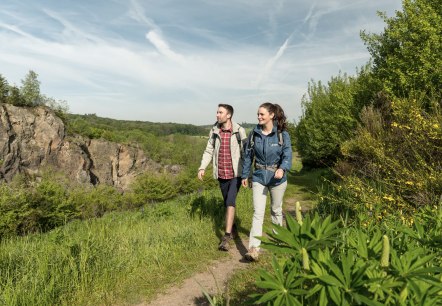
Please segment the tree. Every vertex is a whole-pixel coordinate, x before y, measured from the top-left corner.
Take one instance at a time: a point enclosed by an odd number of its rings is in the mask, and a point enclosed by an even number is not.
[[[301,156],[304,165],[317,166],[331,165],[336,160],[339,155],[341,143],[347,140],[353,135],[357,122],[354,108],[355,106],[353,97],[357,78],[340,75],[331,79],[326,86],[319,82],[317,83],[313,82],[309,84],[308,97],[304,97],[302,102],[303,108],[303,115],[300,120],[295,129],[296,147]]]
[[[22,96],[21,97],[20,91],[18,87],[14,85],[9,87],[9,92],[6,101],[8,103],[17,106],[21,106],[25,105],[25,103]]]
[[[9,86],[5,78],[0,74],[0,103],[6,103],[9,91]]]
[[[407,97],[417,92],[424,93],[430,97],[441,99],[442,77],[442,2],[438,0],[403,0],[403,11],[397,11],[395,17],[389,18],[383,13],[379,13],[387,25],[382,34],[367,34],[364,30],[361,35],[372,57],[374,73],[379,80],[383,82],[386,90],[398,97]]]
[[[40,82],[38,79],[38,74],[31,70],[30,70],[27,75],[26,75],[24,80],[22,80],[22,85],[20,88],[20,93],[23,98],[24,105],[28,106],[32,106],[41,105],[42,101],[40,93]]]

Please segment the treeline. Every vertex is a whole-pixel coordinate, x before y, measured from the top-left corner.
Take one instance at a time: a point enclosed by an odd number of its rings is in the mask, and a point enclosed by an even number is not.
[[[380,13],[386,24],[384,32],[380,34],[362,32],[361,36],[371,55],[371,61],[354,76],[342,74],[332,78],[327,84],[312,81],[303,100],[303,115],[297,124],[295,130],[297,148],[305,165],[333,167],[338,180],[332,180],[328,190],[324,191],[322,207],[331,210],[372,211],[374,217],[381,219],[386,214],[403,212],[410,219],[414,210],[422,206],[432,206],[440,204],[442,200],[442,21],[442,2],[429,0],[405,0],[403,4],[403,11],[398,11],[391,19]]]
[[[54,110],[60,118],[65,119],[65,115],[68,111],[68,107],[66,101],[54,99],[45,95],[40,92],[40,82],[38,79],[38,75],[35,71],[30,70],[22,81],[20,86],[9,84],[7,80],[0,73],[0,103],[7,103],[16,106],[32,107],[45,105]]]
[[[70,131],[87,136],[91,138],[100,138],[106,131],[110,131],[114,132],[119,131],[127,131],[138,130],[149,133],[156,136],[165,136],[173,134],[200,136],[207,136],[209,129],[210,128],[188,124],[168,123],[157,123],[142,121],[119,120],[99,117],[94,114],[87,114],[83,115],[75,114],[69,114],[68,117]]]

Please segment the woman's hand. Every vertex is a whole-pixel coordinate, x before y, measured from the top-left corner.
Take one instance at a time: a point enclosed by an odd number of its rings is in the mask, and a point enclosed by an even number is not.
[[[247,179],[242,179],[242,186],[246,188],[248,187],[248,179],[246,178]]]
[[[277,169],[275,172],[274,178],[277,179],[281,179],[284,175],[284,170],[282,169]]]

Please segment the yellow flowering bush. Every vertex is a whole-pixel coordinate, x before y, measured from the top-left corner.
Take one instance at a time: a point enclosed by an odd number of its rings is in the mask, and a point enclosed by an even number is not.
[[[398,215],[400,210],[400,219],[407,224],[412,224],[410,217],[415,209],[424,206],[433,206],[439,203],[442,192],[442,118],[440,106],[435,102],[430,110],[426,110],[417,99],[401,99],[395,98],[380,105],[365,108],[361,114],[361,123],[354,138],[344,143],[341,148],[343,159],[340,163],[345,163],[346,173],[340,173],[341,166],[338,162],[336,168],[338,179],[329,183],[329,189],[324,189],[322,196],[322,208],[344,210],[349,209],[354,212],[366,211],[368,216],[380,221],[388,214]]]

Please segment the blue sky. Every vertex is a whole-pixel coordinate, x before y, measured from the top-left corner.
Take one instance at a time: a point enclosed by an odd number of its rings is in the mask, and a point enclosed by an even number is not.
[[[290,121],[297,120],[302,113],[301,101],[310,80],[326,82],[340,71],[352,74],[369,60],[369,54],[359,36],[360,30],[377,33],[383,30],[384,24],[375,11],[385,11],[389,17],[401,8],[401,0],[235,0],[153,0],[149,1],[135,0],[41,0],[1,0],[0,5],[0,73],[9,83],[19,85],[28,71],[33,70],[38,73],[43,94],[67,102],[70,112],[78,114],[94,113],[99,116],[119,119],[200,124],[214,123],[217,103],[229,103],[235,107],[234,119],[239,122],[256,122],[256,112],[260,103],[267,101],[279,103],[284,109]]]

